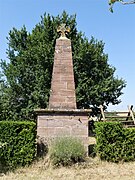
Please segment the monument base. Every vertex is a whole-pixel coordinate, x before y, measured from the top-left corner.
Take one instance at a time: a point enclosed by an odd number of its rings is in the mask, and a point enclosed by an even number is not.
[[[37,114],[37,132],[38,140],[43,142],[49,146],[51,141],[58,137],[69,136],[75,137],[81,140],[88,152],[88,147],[89,143],[88,138],[88,128],[89,116],[92,111],[91,109],[72,109],[68,110],[60,109],[36,109],[35,111]]]

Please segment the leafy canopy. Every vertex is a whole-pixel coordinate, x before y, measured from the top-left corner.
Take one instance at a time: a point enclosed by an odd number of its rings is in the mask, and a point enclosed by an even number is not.
[[[104,53],[104,43],[93,38],[92,36],[89,41],[82,32],[78,32],[77,29],[76,16],[74,15],[69,16],[66,12],[63,12],[61,16],[59,15],[55,17],[45,13],[41,18],[41,20],[33,29],[31,33],[29,33],[24,25],[20,30],[13,28],[9,33],[8,41],[9,47],[7,51],[9,62],[2,60],[1,63],[1,67],[6,80],[4,84],[4,88],[1,89],[2,96],[0,96],[2,104],[1,117],[4,119],[33,119],[34,117],[33,108],[47,108],[51,81],[55,45],[56,37],[58,39],[57,28],[62,22],[69,26],[71,31],[68,35],[72,42],[72,48],[74,68],[77,102],[78,108],[85,108],[96,107],[101,104],[107,106],[109,103],[116,104],[120,103],[119,97],[122,93],[122,90],[126,83],[121,79],[114,77],[115,68],[108,64],[108,55]]]

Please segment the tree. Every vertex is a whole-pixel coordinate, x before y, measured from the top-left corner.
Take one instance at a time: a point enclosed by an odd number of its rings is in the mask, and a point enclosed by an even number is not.
[[[3,73],[6,78],[5,85],[2,102],[3,106],[3,112],[6,119],[34,119],[33,108],[46,108],[48,104],[48,100],[49,96],[52,72],[54,54],[55,42],[59,36],[57,33],[57,28],[61,23],[65,23],[71,30],[68,36],[72,42],[73,60],[74,64],[75,82],[78,108],[90,108],[91,106],[96,107],[101,104],[107,106],[109,103],[116,104],[120,103],[119,97],[122,93],[122,90],[125,85],[125,80],[114,77],[115,68],[108,64],[108,55],[104,53],[104,43],[93,38],[93,36],[90,41],[85,37],[83,33],[77,31],[76,16],[74,15],[69,16],[66,12],[63,12],[61,16],[56,16],[56,17],[45,14],[41,19],[41,22],[35,26],[31,33],[28,33],[25,26],[18,30],[15,28],[9,32],[8,42],[9,48],[7,52],[10,62],[7,64],[5,60],[1,61],[1,66]]]
[[[110,10],[112,13],[113,11],[113,7],[114,3],[119,2],[124,5],[133,4],[135,4],[135,0],[126,1],[122,0],[109,0]]]

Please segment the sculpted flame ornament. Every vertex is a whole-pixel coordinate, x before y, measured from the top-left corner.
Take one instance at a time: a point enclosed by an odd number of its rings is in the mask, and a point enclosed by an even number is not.
[[[70,28],[69,27],[65,27],[66,25],[67,24],[62,24],[58,27],[57,32],[61,34],[60,39],[62,37],[66,37],[66,34],[70,32]]]

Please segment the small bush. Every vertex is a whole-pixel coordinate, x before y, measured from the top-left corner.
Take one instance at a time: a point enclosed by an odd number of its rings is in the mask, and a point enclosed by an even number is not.
[[[1,141],[0,148],[0,164],[3,166],[10,168],[14,168],[18,166],[23,166],[31,163],[34,158],[35,158],[36,148],[36,125],[34,122],[20,121],[22,122],[10,121],[0,121],[0,143]]]
[[[85,150],[84,146],[79,139],[71,137],[60,137],[62,138],[57,138],[52,145],[50,152],[50,157],[52,161],[53,165],[60,166],[58,165],[69,166],[75,163],[80,162],[85,160],[86,153]]]
[[[102,160],[113,161],[111,162],[128,161],[135,160],[135,129],[124,129],[121,123],[117,122],[97,122],[96,124],[95,122],[96,142],[96,153]]]

